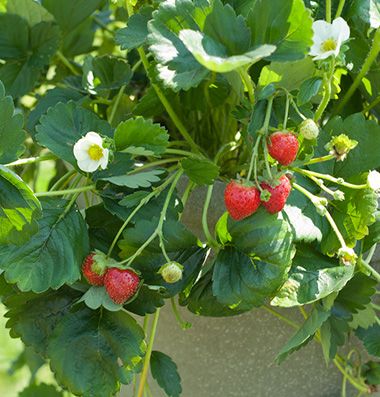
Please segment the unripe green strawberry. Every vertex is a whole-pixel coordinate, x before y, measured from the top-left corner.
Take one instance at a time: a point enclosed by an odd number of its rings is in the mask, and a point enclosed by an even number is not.
[[[164,280],[166,282],[170,284],[175,283],[181,280],[182,279],[183,271],[183,266],[177,262],[173,261],[167,263],[160,268],[159,272]]]
[[[305,119],[300,125],[300,132],[304,137],[305,139],[310,140],[315,139],[318,137],[319,133],[319,128],[317,124],[311,119]]]

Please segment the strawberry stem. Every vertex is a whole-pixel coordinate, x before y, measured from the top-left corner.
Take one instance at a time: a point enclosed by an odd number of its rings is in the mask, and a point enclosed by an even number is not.
[[[314,121],[318,121],[322,116],[329,103],[331,98],[332,86],[332,81],[335,69],[335,58],[336,57],[332,56],[330,62],[330,66],[328,71],[324,73],[323,81],[324,83],[324,94],[322,100],[317,109],[314,117]]]
[[[172,181],[175,177],[175,175],[172,175],[171,177],[167,179],[164,183],[152,191],[150,194],[143,198],[139,204],[132,212],[120,228],[113,240],[107,254],[107,258],[111,256],[113,250],[122,233],[127,226],[133,218],[139,211],[142,207],[148,203],[152,198],[159,195]]]
[[[293,187],[308,198],[313,204],[316,208],[318,213],[326,218],[337,237],[342,248],[346,248],[347,246],[345,241],[340,231],[331,215],[327,209],[322,202],[323,199],[313,194],[306,189],[296,183],[293,183]]]
[[[187,329],[191,328],[192,324],[182,319],[181,315],[178,309],[178,307],[175,301],[174,297],[172,297],[171,300],[171,305],[173,313],[178,323],[183,330],[187,330]]]
[[[283,129],[286,130],[288,118],[289,112],[289,107],[290,103],[289,94],[290,93],[286,92],[286,100],[285,109],[283,125]]]
[[[155,313],[154,315],[152,327],[148,345],[146,353],[144,360],[143,370],[141,376],[138,391],[137,397],[143,397],[144,390],[150,365],[150,360],[153,348],[154,341],[156,333],[160,312],[160,308],[157,308]]]
[[[74,188],[65,190],[61,190],[44,192],[36,193],[35,194],[36,197],[44,197],[59,196],[68,195],[90,191],[95,189],[95,183],[91,185],[78,187],[79,188]]]
[[[368,188],[368,184],[363,184],[359,185],[353,184],[346,182],[341,178],[336,178],[330,175],[316,172],[310,170],[302,169],[293,166],[292,170],[296,172],[306,176],[311,179],[314,177],[326,180],[337,184],[348,188],[360,190],[360,189],[364,189]]]
[[[267,137],[269,129],[270,120],[274,98],[272,97],[268,99],[268,103],[263,127],[264,138],[263,142],[264,158],[266,169],[270,180],[272,180],[272,175],[268,158],[269,156],[268,150]]]
[[[211,234],[208,225],[207,217],[208,213],[208,209],[211,201],[213,190],[213,185],[209,185],[208,189],[207,190],[206,198],[204,204],[202,214],[202,226],[207,242],[210,247],[218,248],[219,246],[218,242],[215,239]]]
[[[243,82],[247,90],[250,102],[253,104],[255,103],[254,89],[253,85],[252,80],[248,72],[245,68],[242,68],[240,71],[240,75]]]
[[[166,217],[167,210],[172,196],[179,180],[183,173],[183,170],[179,170],[173,177],[173,181],[166,198],[160,215],[159,222],[156,228],[149,238],[143,243],[133,255],[118,263],[118,265],[122,265],[126,264],[126,267],[129,267],[131,264],[144,250],[156,237],[164,238],[159,236],[162,235],[163,224]]]
[[[305,166],[319,163],[327,161],[334,159],[335,159],[335,156],[333,154],[329,154],[324,156],[314,158],[303,164]]]

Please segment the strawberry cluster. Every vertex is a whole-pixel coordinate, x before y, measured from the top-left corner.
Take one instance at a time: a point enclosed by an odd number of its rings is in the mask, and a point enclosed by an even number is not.
[[[82,265],[82,272],[89,284],[96,286],[104,286],[110,298],[117,304],[123,304],[130,300],[136,293],[140,284],[140,278],[132,269],[122,269],[115,267],[107,267],[106,260],[104,254],[96,252],[93,252],[86,257]]]
[[[279,212],[283,209],[290,194],[292,187],[289,178],[284,174],[269,182],[262,182],[259,187],[253,186],[249,183],[245,185],[236,181],[231,181],[227,186],[224,193],[225,205],[231,217],[236,220],[241,220],[255,213],[261,204],[262,204],[269,213],[273,214]],[[271,157],[276,160],[281,166],[287,166],[293,162],[296,158],[299,147],[299,143],[297,138],[292,132],[282,132],[278,131],[271,134],[268,140],[268,151]],[[264,196],[260,191],[265,192]]]

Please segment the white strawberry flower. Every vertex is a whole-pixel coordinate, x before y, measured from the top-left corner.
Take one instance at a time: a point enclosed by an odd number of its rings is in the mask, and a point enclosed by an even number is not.
[[[380,192],[380,174],[378,171],[374,170],[373,170],[369,172],[367,179],[368,186],[373,190],[377,192]]]
[[[331,24],[323,20],[318,20],[313,23],[313,44],[309,53],[313,58],[315,60],[322,60],[332,56],[338,57],[342,43],[348,40],[350,35],[350,29],[347,23],[343,18],[339,17],[332,22]]]
[[[104,169],[107,167],[109,159],[109,149],[103,148],[103,139],[97,132],[89,132],[75,143],[73,150],[74,155],[77,161],[77,164],[80,169],[85,172],[94,172],[99,168]]]

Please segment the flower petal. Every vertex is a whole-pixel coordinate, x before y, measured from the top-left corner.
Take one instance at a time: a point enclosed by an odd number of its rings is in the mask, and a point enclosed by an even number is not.
[[[100,166],[102,169],[106,169],[108,165],[109,157],[109,150],[107,149],[103,149],[103,157],[99,160],[100,164]]]
[[[339,17],[333,21],[332,26],[334,37],[336,37],[341,43],[349,39],[350,35],[350,30],[349,26],[345,20],[343,18]]]
[[[314,33],[313,42],[322,42],[328,38],[332,36],[332,25],[323,20],[318,20],[313,23],[312,29],[313,28]]]
[[[91,145],[91,141],[90,143],[85,137],[77,141],[74,146],[73,151],[75,157],[77,161],[80,161],[85,159],[88,158],[88,151]]]
[[[82,171],[87,172],[91,172],[91,173],[97,170],[99,166],[99,161],[95,161],[89,158],[82,161],[78,161],[78,166]]]
[[[318,55],[317,53],[317,56],[313,57],[313,60],[322,60],[327,58],[332,55],[335,55],[335,51],[333,49],[332,51],[322,52]]]
[[[84,138],[88,140],[91,144],[95,144],[101,147],[102,147],[103,143],[103,139],[102,138],[98,133],[91,131],[87,133]]]

